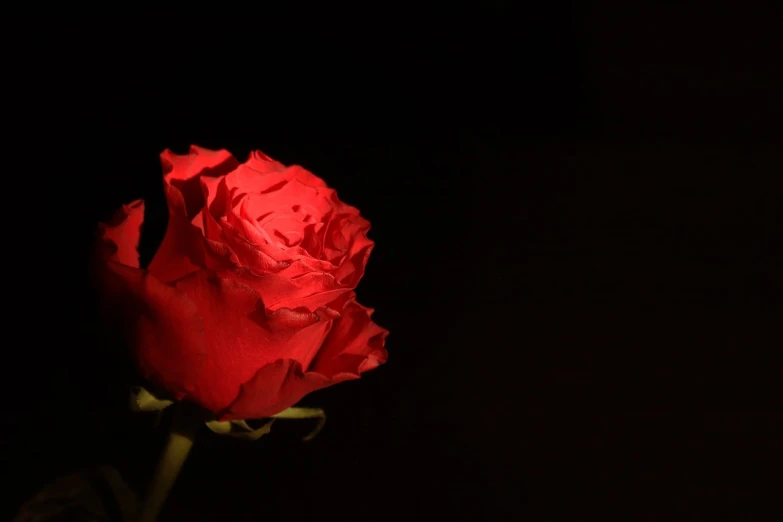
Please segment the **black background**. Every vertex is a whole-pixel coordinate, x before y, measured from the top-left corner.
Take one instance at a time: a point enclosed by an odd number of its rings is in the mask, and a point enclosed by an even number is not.
[[[14,120],[5,178],[5,291],[12,313],[5,327],[2,516],[10,516],[22,501],[56,476],[96,463],[114,464],[135,488],[144,488],[166,433],[150,416],[127,411],[127,386],[135,380],[128,361],[102,336],[87,283],[87,252],[97,224],[122,203],[141,197],[148,203],[142,257],[149,260],[166,227],[158,154],[166,147],[183,154],[190,143],[231,150],[240,160],[257,148],[286,164],[299,163],[323,178],[372,222],[376,247],[358,291],[360,302],[376,309],[375,321],[389,329],[389,363],[360,380],[309,395],[303,404],[325,407],[330,421],[315,442],[300,443],[305,424],[277,424],[271,435],[251,444],[203,433],[163,513],[163,520],[645,520],[779,520],[783,440],[780,321],[781,96],[776,12],[771,9],[665,6],[540,8],[492,1],[461,11],[408,11],[397,3],[340,9],[302,7],[296,12],[237,10],[229,15],[204,9],[47,13],[10,22],[6,112]]]

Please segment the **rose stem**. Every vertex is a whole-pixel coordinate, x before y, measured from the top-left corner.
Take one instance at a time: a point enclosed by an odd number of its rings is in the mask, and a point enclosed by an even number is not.
[[[174,406],[175,410],[168,439],[158,462],[156,470],[139,513],[138,522],[155,522],[162,507],[193,445],[194,437],[204,421],[184,404],[178,404]]]

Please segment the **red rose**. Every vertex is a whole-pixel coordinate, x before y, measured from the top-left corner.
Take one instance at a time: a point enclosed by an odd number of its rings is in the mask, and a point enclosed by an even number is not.
[[[354,378],[386,361],[384,343],[388,332],[371,321],[372,310],[357,303],[353,291],[362,275],[374,242],[365,237],[370,225],[354,207],[342,203],[320,178],[298,166],[286,167],[258,151],[241,165],[226,150],[214,151],[192,146],[188,155],[176,155],[167,150],[162,153],[165,192],[169,208],[169,224],[164,240],[146,271],[140,268],[137,248],[145,205],[139,200],[123,207],[109,224],[101,224],[101,282],[109,307],[118,312],[129,331],[136,360],[144,376],[180,400],[191,400],[212,411],[221,420],[267,417],[290,407],[311,391]]]

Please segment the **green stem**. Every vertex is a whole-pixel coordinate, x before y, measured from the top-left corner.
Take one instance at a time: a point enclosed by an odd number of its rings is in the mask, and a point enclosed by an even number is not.
[[[184,404],[177,404],[167,442],[161,455],[154,475],[139,513],[138,522],[155,522],[162,507],[192,447],[196,433],[204,421]]]

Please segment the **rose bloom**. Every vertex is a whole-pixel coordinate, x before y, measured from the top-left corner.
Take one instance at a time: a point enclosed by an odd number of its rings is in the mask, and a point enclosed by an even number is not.
[[[187,155],[177,155],[166,149],[162,154],[164,188],[169,210],[169,224],[161,245],[146,270],[139,266],[138,246],[145,207],[141,199],[122,207],[109,223],[99,225],[99,280],[107,311],[126,329],[141,374],[176,399],[192,401],[212,411],[219,420],[269,417],[298,402],[306,393],[353,378],[386,362],[385,339],[388,332],[371,321],[372,310],[357,303],[353,290],[361,278],[374,243],[367,236],[370,225],[355,208],[340,201],[323,180],[299,166],[286,167],[257,150],[241,165],[229,152],[192,146]]]

